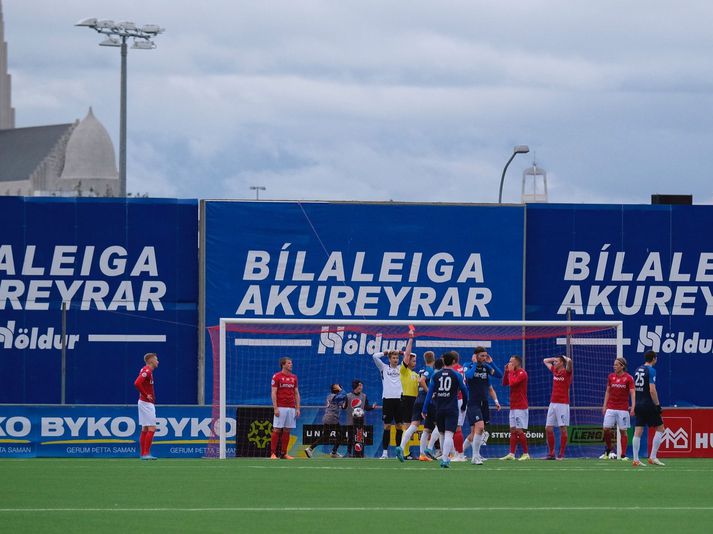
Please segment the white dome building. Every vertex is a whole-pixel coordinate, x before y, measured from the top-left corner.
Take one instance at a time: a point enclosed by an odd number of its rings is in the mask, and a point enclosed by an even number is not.
[[[106,129],[95,117],[90,106],[88,114],[72,131],[66,146],[63,169],[54,189],[64,192],[73,191],[81,191],[90,195],[113,196],[119,193],[119,181],[113,144]]]

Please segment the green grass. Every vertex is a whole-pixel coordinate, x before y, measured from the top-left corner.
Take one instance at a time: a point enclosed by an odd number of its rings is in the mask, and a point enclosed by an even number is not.
[[[382,532],[425,532],[446,526],[450,532],[597,532],[701,532],[713,529],[713,460],[666,460],[667,467],[632,468],[629,462],[586,460],[507,462],[491,460],[484,465],[452,464],[450,469],[440,469],[436,463],[333,459],[281,461],[237,459],[227,460],[161,460],[154,462],[120,459],[8,459],[0,460],[0,524],[3,532],[322,532],[376,534]]]

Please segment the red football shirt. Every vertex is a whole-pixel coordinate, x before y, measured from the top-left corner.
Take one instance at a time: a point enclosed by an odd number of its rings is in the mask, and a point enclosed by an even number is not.
[[[295,390],[298,386],[298,380],[296,374],[291,374],[287,375],[281,371],[274,374],[270,385],[277,388],[276,396],[277,402],[277,407],[286,407],[295,408],[296,406]]]
[[[634,379],[630,374],[624,373],[619,376],[615,373],[609,373],[608,380],[609,396],[607,402],[606,408],[616,410],[629,410],[630,391],[634,389]]]
[[[550,369],[553,375],[553,384],[550,403],[554,403],[569,404],[569,392],[573,374],[572,371],[567,371],[564,367],[557,371],[554,366]]]
[[[140,394],[139,400],[152,403],[155,403],[154,383],[152,369],[150,366],[146,365],[141,369],[137,378],[134,383],[136,388]]]
[[[514,371],[506,371],[503,376],[502,384],[506,386],[510,386],[510,409],[528,409],[527,390],[528,375],[525,370],[521,368]]]
[[[460,374],[465,382],[465,371],[463,367],[458,363],[452,366],[453,370]],[[463,397],[462,392],[459,388],[458,393],[458,400],[462,400]]]

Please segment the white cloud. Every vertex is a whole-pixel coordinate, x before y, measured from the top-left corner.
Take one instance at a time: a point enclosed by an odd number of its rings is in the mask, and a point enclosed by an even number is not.
[[[93,16],[159,23],[168,30],[157,38],[156,51],[129,51],[129,188],[153,194],[204,197],[251,197],[249,185],[261,182],[270,198],[293,198],[495,202],[500,174],[514,144],[528,143],[549,173],[551,201],[648,202],[650,193],[694,193],[697,202],[711,203],[713,117],[710,113],[713,82],[712,34],[709,29],[713,4],[701,0],[686,2],[686,9],[661,1],[573,3],[562,0],[491,1],[453,0],[437,3],[397,1],[270,0],[263,2],[212,0],[200,6],[189,0],[64,1],[59,16],[53,0],[5,0],[3,4],[17,118],[21,125],[69,122],[84,115],[89,105],[118,142],[119,50],[97,47],[97,34],[71,25],[82,17]],[[533,158],[519,155],[507,172],[505,199],[519,199],[521,172]]]

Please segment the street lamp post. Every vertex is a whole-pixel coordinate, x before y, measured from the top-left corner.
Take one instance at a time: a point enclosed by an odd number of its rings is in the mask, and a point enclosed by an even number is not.
[[[126,162],[127,103],[127,40],[132,37],[133,41],[132,49],[153,50],[156,46],[152,39],[166,30],[155,24],[139,26],[132,22],[115,22],[111,20],[99,20],[95,18],[87,18],[78,22],[74,26],[87,27],[107,36],[99,46],[121,47],[120,120],[119,159],[119,196],[127,197]]]
[[[502,194],[505,176],[508,167],[514,158],[518,154],[525,154],[529,152],[529,147],[525,145],[519,145],[514,147],[513,153],[507,162],[503,170],[501,179],[500,183],[499,194],[499,198],[498,203],[501,204],[502,202]]]
[[[261,191],[265,191],[267,187],[263,186],[250,186],[250,190],[254,190],[256,193],[256,200],[259,200],[259,192]]]

